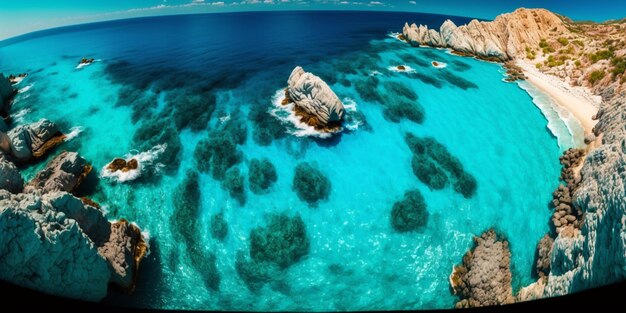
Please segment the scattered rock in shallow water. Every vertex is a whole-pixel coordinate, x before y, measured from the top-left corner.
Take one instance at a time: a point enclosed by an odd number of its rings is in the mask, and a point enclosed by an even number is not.
[[[91,166],[85,159],[81,157],[75,152],[62,152],[48,163],[45,168],[40,171],[24,188],[24,192],[29,193],[37,192],[46,193],[58,191],[73,192],[92,170]]]
[[[132,159],[128,161],[124,159],[120,158],[116,158],[106,166],[106,170],[107,169],[112,172],[120,171],[123,172],[127,172],[131,170],[136,170],[138,167],[138,163],[136,159]]]
[[[450,276],[450,283],[454,293],[461,299],[456,304],[456,308],[462,308],[498,305],[513,303],[515,300],[512,293],[512,275],[510,269],[510,252],[508,243],[503,236],[499,235],[492,228],[482,234],[480,237],[474,237],[474,247],[464,255],[462,264],[454,267],[452,274]]]
[[[301,260],[309,251],[310,242],[306,232],[306,228],[302,218],[298,215],[291,217],[285,214],[278,214],[269,216],[269,221],[265,227],[257,227],[250,232],[250,255],[252,259],[258,262],[270,262],[274,263],[280,267],[285,268]]]
[[[220,212],[211,216],[210,227],[212,236],[216,239],[223,241],[225,238],[228,232],[228,225],[224,217],[224,216],[223,212]]]
[[[244,178],[237,167],[232,167],[226,171],[222,185],[229,193],[230,196],[238,201],[240,205],[244,205],[246,200],[244,184]]]
[[[292,72],[288,80],[288,86],[286,92],[287,103],[293,102],[295,113],[300,119],[300,121],[319,130],[330,132],[334,132],[341,129],[341,124],[345,112],[344,105],[326,83],[318,77],[310,73],[305,72],[301,67],[297,66]]]
[[[268,190],[271,186],[271,185],[277,181],[277,176],[275,168],[273,164],[266,158],[262,159],[252,159],[250,162],[248,174],[250,190],[256,194],[261,194]]]
[[[553,214],[552,221],[558,234],[566,227],[570,225],[576,228],[580,227],[582,223],[582,210],[574,206],[574,194],[579,187],[581,180],[579,175],[576,175],[574,169],[580,165],[584,157],[584,150],[571,148],[565,151],[559,160],[562,165],[560,179],[564,181],[566,185],[560,184],[553,193],[553,198],[550,204],[556,209]]]
[[[293,188],[300,199],[314,206],[320,201],[327,199],[330,193],[331,184],[328,178],[319,170],[306,161],[297,165],[295,169],[295,173],[293,181]]]
[[[395,203],[391,211],[391,224],[394,229],[399,232],[405,232],[418,230],[427,224],[429,214],[427,210],[427,206],[425,201],[418,189],[408,191],[404,194],[404,198],[400,201]]]

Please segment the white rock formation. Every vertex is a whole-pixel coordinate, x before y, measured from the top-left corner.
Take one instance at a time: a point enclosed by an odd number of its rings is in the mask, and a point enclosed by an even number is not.
[[[34,157],[38,157],[44,154],[48,149],[62,141],[62,135],[57,125],[46,119],[41,119],[40,121],[27,125],[21,125],[8,132],[8,134],[0,133],[0,149],[6,153],[11,155],[20,161],[27,161]]]
[[[12,193],[18,193],[22,191],[23,187],[23,178],[14,164],[6,159],[1,153],[0,156],[0,189],[6,190]]]
[[[136,251],[141,250],[145,251],[145,244],[138,229],[126,222],[110,223],[99,209],[85,204],[80,200],[65,192],[55,192],[39,196],[31,194],[12,194],[5,190],[0,190],[0,253],[0,279],[47,293],[57,295],[87,300],[97,301],[106,296],[108,284],[114,282],[131,289],[136,267]],[[134,235],[128,236],[128,229],[133,227]]]
[[[425,26],[405,23],[403,30],[404,37],[413,45],[422,45],[451,48],[456,51],[474,55],[485,58],[492,58],[503,61],[512,59],[521,53],[525,53],[525,47],[537,47],[542,38],[547,38],[551,32],[569,33],[561,18],[548,10],[540,9],[528,9],[520,8],[512,13],[499,15],[494,21],[486,22],[480,22],[473,19],[469,24],[457,27],[452,21],[446,20],[441,26],[438,32]]]
[[[333,122],[338,122],[342,120],[345,111],[343,104],[336,95],[323,80],[309,72],[305,72],[302,67],[298,66],[292,71],[288,81],[287,93],[290,99],[298,106],[317,118],[319,125],[323,126]]]

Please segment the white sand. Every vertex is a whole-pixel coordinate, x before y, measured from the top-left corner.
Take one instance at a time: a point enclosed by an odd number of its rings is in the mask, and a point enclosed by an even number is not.
[[[527,77],[527,81],[538,89],[552,98],[554,102],[571,113],[580,123],[584,129],[586,134],[592,133],[592,129],[597,122],[592,120],[592,116],[596,114],[600,105],[601,99],[599,96],[595,96],[589,91],[582,87],[574,87],[557,77],[545,74],[536,69],[535,65],[526,61],[518,60],[517,65],[521,67]]]

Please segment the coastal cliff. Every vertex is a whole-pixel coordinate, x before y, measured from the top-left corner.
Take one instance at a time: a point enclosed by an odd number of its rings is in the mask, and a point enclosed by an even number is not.
[[[504,14],[489,22],[472,21],[468,24],[458,27],[451,21],[445,21],[438,31],[423,26],[405,24],[402,35],[398,37],[414,46],[426,46],[450,48],[454,53],[492,61],[513,61],[520,65],[524,72],[534,77],[534,84],[546,80],[559,80],[568,94],[565,100],[589,98],[588,92],[600,97],[603,102],[587,108],[576,107],[580,102],[561,103],[581,122],[586,131],[585,140],[586,147],[581,150],[568,150],[561,160],[564,167],[562,179],[565,183],[557,188],[553,202],[554,215],[546,215],[555,228],[539,242],[536,264],[539,280],[518,292],[516,299],[521,301],[566,294],[626,279],[626,173],[623,169],[626,162],[626,105],[626,24],[618,22],[597,24],[593,23],[578,23],[543,9],[521,9],[512,13]],[[457,266],[450,279],[456,292],[459,282],[465,281],[471,284],[465,290],[480,287],[464,277],[466,273],[457,271]],[[475,295],[460,293],[463,303],[470,303]],[[543,76],[531,73],[531,67]],[[588,113],[599,108],[594,116]],[[507,303],[500,300],[497,304]]]
[[[16,126],[7,133],[0,131],[0,235],[0,279],[50,294],[97,302],[106,296],[110,284],[115,284],[128,293],[134,290],[139,265],[148,251],[148,245],[139,227],[125,220],[109,221],[98,204],[87,198],[78,198],[72,194],[92,170],[92,166],[75,152],[62,152],[55,157],[26,184],[15,162],[22,166],[49,153],[52,148],[63,143],[65,138],[57,125],[47,120],[41,120],[33,124]]]

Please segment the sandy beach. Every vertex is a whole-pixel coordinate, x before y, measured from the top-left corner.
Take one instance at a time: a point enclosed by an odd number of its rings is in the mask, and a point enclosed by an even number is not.
[[[590,134],[597,121],[591,118],[597,113],[601,100],[600,96],[595,96],[582,87],[573,87],[559,78],[554,76],[545,74],[541,72],[531,63],[524,61],[518,60],[517,65],[521,67],[527,77],[527,81],[538,89],[551,97],[557,104],[571,113],[580,123],[584,129],[585,134]]]

